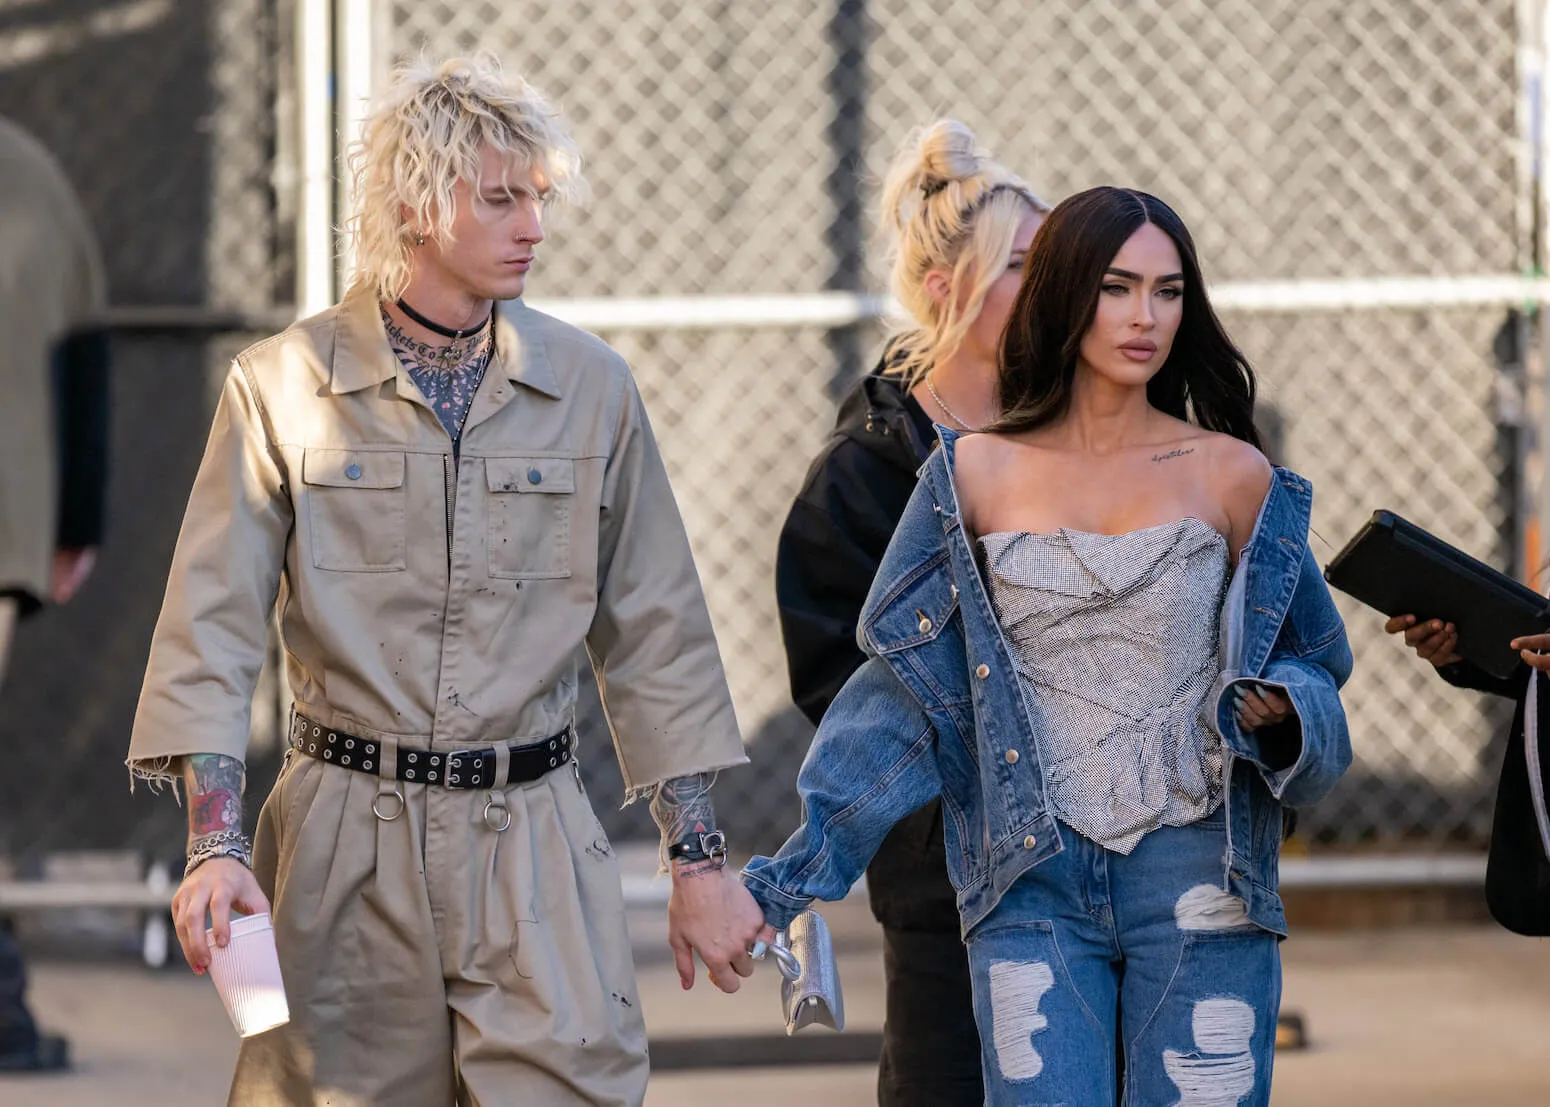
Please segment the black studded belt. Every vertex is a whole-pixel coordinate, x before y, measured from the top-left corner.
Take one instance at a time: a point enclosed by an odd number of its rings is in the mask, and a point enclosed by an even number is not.
[[[509,765],[505,782],[496,783],[497,750],[493,747],[447,752],[400,747],[396,750],[396,780],[462,789],[490,788],[530,782],[571,761],[572,741],[569,729],[533,743],[508,745]],[[298,712],[293,717],[290,745],[298,753],[349,769],[380,776],[381,743],[321,725]]]

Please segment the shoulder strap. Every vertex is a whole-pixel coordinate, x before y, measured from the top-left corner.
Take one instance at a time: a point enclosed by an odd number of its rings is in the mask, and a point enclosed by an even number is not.
[[[1545,781],[1541,760],[1538,722],[1539,708],[1539,669],[1531,668],[1524,710],[1524,742],[1530,793],[1541,841],[1546,857],[1550,859],[1550,813],[1547,809]]]

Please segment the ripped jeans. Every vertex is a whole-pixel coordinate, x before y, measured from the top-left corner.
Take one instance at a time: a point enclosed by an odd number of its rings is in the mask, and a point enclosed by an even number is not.
[[[1183,827],[1161,827],[1145,836],[1129,856],[1114,853],[1063,827],[1065,850],[1024,874],[968,939],[977,1023],[980,1028],[987,1107],[1235,1107],[1268,1105],[1281,978],[1278,938],[1248,922],[1241,901],[1220,890],[1225,834],[1222,808],[1202,821]]]

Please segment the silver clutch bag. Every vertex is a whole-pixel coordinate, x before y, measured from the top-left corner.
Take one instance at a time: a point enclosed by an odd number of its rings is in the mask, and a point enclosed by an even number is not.
[[[844,1028],[843,1000],[832,939],[826,923],[811,909],[797,916],[786,931],[778,932],[770,951],[774,954],[783,978],[781,993],[787,1035],[815,1022],[841,1032]]]

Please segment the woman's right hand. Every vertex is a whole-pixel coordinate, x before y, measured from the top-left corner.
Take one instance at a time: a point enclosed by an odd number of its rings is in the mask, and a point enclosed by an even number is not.
[[[1456,625],[1436,620],[1419,623],[1414,615],[1401,615],[1388,619],[1384,628],[1388,634],[1403,634],[1406,644],[1414,649],[1419,657],[1437,667],[1442,667],[1462,660],[1457,653],[1458,635]]]
[[[223,948],[229,943],[231,910],[235,908],[245,914],[268,913],[270,906],[253,873],[239,861],[225,857],[216,857],[202,863],[184,879],[172,900],[172,912],[178,937],[187,961],[196,973],[203,973],[210,964],[210,952],[206,934],[205,917],[208,909],[216,945]]]

